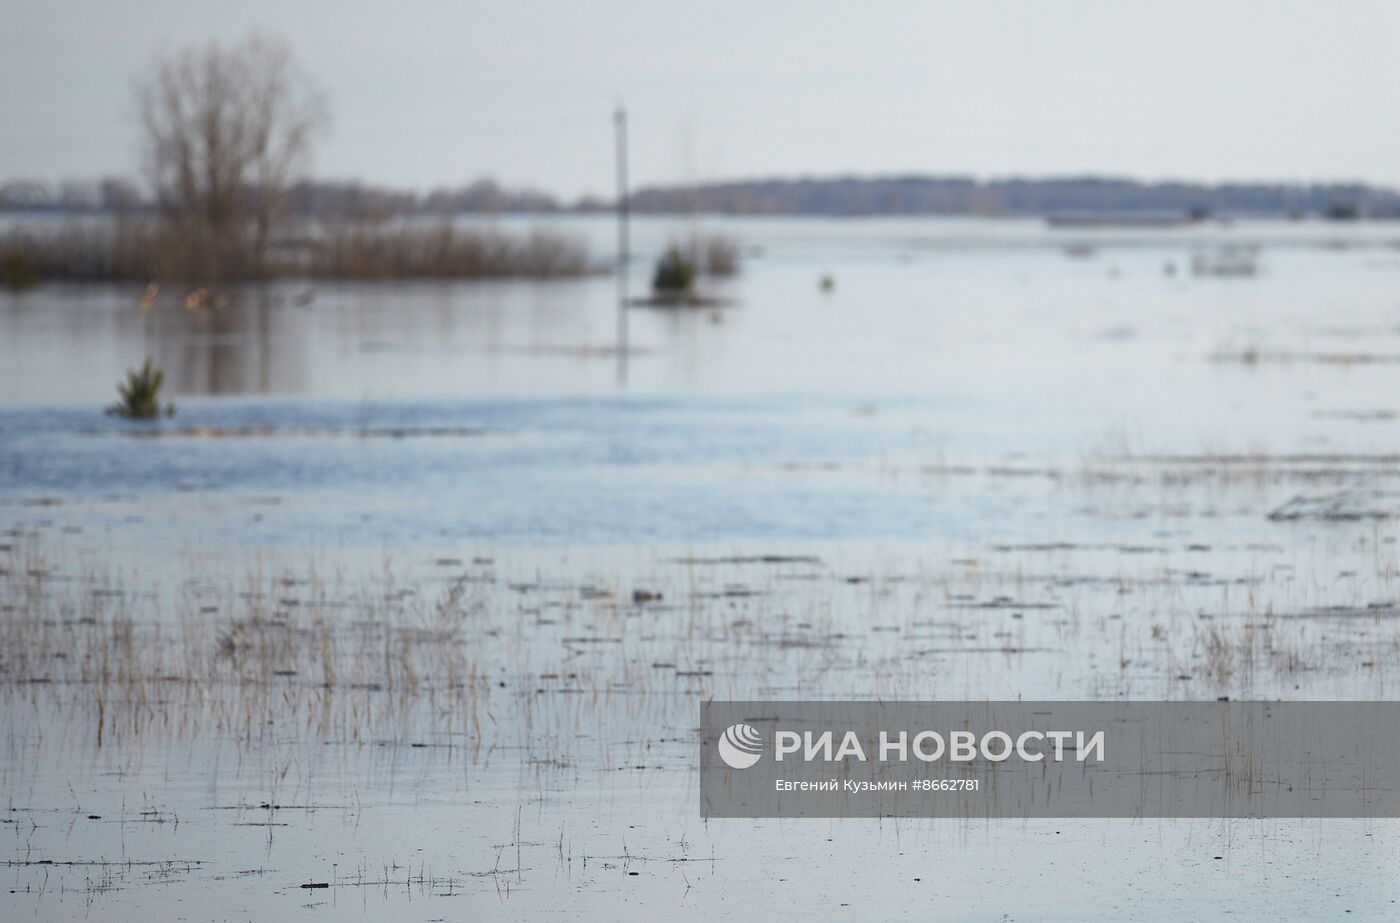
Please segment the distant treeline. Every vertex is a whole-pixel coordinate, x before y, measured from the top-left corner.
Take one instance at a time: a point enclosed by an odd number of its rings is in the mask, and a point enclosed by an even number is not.
[[[374,220],[420,215],[437,216],[479,213],[546,213],[565,210],[556,199],[545,193],[526,190],[508,190],[487,178],[460,187],[437,189],[424,194],[355,182],[303,180],[290,184],[282,195],[281,208],[290,218]],[[120,178],[106,178],[92,182],[70,181],[54,184],[32,181],[0,182],[0,212],[79,214],[155,213],[159,205],[132,183]]]
[[[647,214],[719,213],[724,214],[856,216],[894,215],[1050,217],[1097,216],[1320,216],[1338,219],[1400,217],[1400,191],[1357,183],[1319,183],[1315,184],[1150,182],[1100,177],[978,180],[966,177],[903,176],[868,178],[769,179],[641,188],[630,197],[632,211]],[[287,188],[285,207],[290,216],[305,219],[376,219],[421,215],[594,212],[610,210],[614,203],[590,197],[566,203],[541,191],[506,188],[488,178],[462,186],[421,193],[351,182],[301,181]],[[155,204],[124,179],[106,179],[87,183],[8,182],[0,185],[0,212],[106,213],[155,211]]]
[[[639,190],[630,201],[635,212],[706,212],[744,214],[857,216],[864,215],[916,215],[1037,217],[1104,216],[1325,216],[1335,218],[1400,217],[1400,192],[1359,184],[1298,184],[1232,183],[1215,185],[1183,182],[1152,183],[1102,177],[980,180],[963,177],[906,176],[881,178],[781,179],[713,183],[689,188],[652,188]]]

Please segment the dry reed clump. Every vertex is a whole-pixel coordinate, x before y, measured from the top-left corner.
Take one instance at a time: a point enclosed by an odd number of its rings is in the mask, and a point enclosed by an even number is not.
[[[739,270],[739,247],[737,241],[730,236],[714,234],[704,237],[701,242],[700,253],[701,258],[699,262],[702,272],[714,276],[728,276],[737,274]]]
[[[329,226],[308,240],[303,266],[306,275],[336,279],[493,278],[559,278],[588,274],[590,267],[584,247],[572,238],[540,230],[518,237],[501,232],[459,228],[447,223],[425,226],[410,224],[387,225],[373,223]]]
[[[0,234],[0,253],[8,264],[23,268],[23,288],[42,281],[179,281],[202,283],[304,276],[333,279],[424,279],[557,278],[581,276],[592,271],[584,245],[572,237],[543,231],[519,235],[441,225],[427,227],[365,223],[325,225],[312,234],[275,241],[267,257],[255,259],[251,244],[236,239],[199,233],[199,229],[148,218],[132,218],[103,222],[70,222],[54,227],[19,228]]]
[[[56,227],[13,229],[0,235],[0,251],[7,259],[24,265],[33,285],[45,281],[148,281],[169,272],[172,262],[179,259],[186,248],[175,235],[161,233],[152,222],[119,220],[110,223],[73,221]]]

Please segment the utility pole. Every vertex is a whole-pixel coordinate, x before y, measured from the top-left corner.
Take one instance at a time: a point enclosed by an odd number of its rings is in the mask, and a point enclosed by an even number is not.
[[[618,303],[617,324],[617,376],[619,387],[627,383],[628,336],[628,288],[627,281],[630,257],[629,250],[629,210],[627,176],[626,109],[619,105],[615,113],[616,141],[618,247],[617,262]]]

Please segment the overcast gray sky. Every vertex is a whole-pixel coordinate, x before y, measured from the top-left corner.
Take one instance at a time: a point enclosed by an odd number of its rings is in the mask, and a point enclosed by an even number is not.
[[[611,109],[624,100],[631,114],[633,176],[640,183],[771,175],[916,172],[990,175],[1101,172],[1147,177],[1329,179],[1350,177],[1400,186],[1400,3],[1052,2],[947,4],[930,2],[556,2],[329,3],[316,0],[7,0],[0,21],[0,178],[84,177],[137,171],[132,81],[153,54],[190,41],[238,38],[255,28],[288,40],[302,65],[327,93],[333,122],[315,151],[316,174],[423,188],[487,175],[568,195],[612,190]]]

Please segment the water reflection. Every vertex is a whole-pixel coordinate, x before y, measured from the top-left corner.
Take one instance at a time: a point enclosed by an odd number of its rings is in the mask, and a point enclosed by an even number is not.
[[[986,424],[1028,451],[1027,438],[1112,425],[1148,421],[1167,446],[1178,436],[1255,440],[1270,448],[1292,443],[1313,421],[1300,421],[1296,399],[1281,383],[1282,368],[1225,369],[1207,357],[1223,351],[1241,355],[1348,354],[1356,348],[1335,330],[1394,329],[1373,236],[1391,231],[1358,229],[1356,247],[1342,250],[1284,236],[1304,231],[1261,224],[1211,231],[1209,237],[1165,234],[1094,241],[1098,259],[1067,258],[1065,237],[1011,223],[770,222],[753,219],[725,226],[750,254],[722,309],[633,309],[628,393],[709,393],[907,396],[1021,408],[1022,418],[986,416]],[[615,394],[616,286],[600,276],[551,282],[293,283],[216,293],[209,306],[187,311],[183,291],[166,286],[152,311],[142,312],[138,286],[46,286],[21,296],[0,296],[0,403],[10,406],[74,404],[98,410],[111,400],[114,383],[149,354],[167,371],[173,397],[275,395],[357,401]],[[1267,246],[1267,271],[1245,280],[1162,274],[1163,263],[1183,260],[1204,241],[1231,235]],[[1383,367],[1374,363],[1313,381],[1309,400],[1326,412],[1354,410],[1357,393],[1389,393]],[[650,267],[641,246],[631,289],[645,291]],[[1309,319],[1324,309],[1332,320],[1322,345]],[[565,230],[608,231],[608,224],[559,219]],[[825,293],[818,282],[830,271],[840,284]]]
[[[7,370],[1,396],[6,403],[25,405],[102,401],[125,371],[150,355],[165,372],[173,396],[328,395],[357,398],[368,394],[399,393],[454,395],[503,384],[507,389],[536,389],[541,380],[575,382],[581,366],[606,379],[611,373],[610,356],[614,305],[606,279],[554,284],[482,283],[244,286],[209,292],[162,291],[146,309],[139,304],[141,290],[134,286],[49,286],[24,296],[0,298],[0,366]]]
[[[165,370],[171,386],[177,393],[195,395],[230,395],[304,391],[306,382],[305,367],[307,361],[304,331],[298,329],[296,310],[277,310],[285,304],[283,296],[266,289],[246,289],[221,298],[217,304],[197,305],[189,309],[166,301],[143,313],[145,328],[143,335],[158,365]]]

